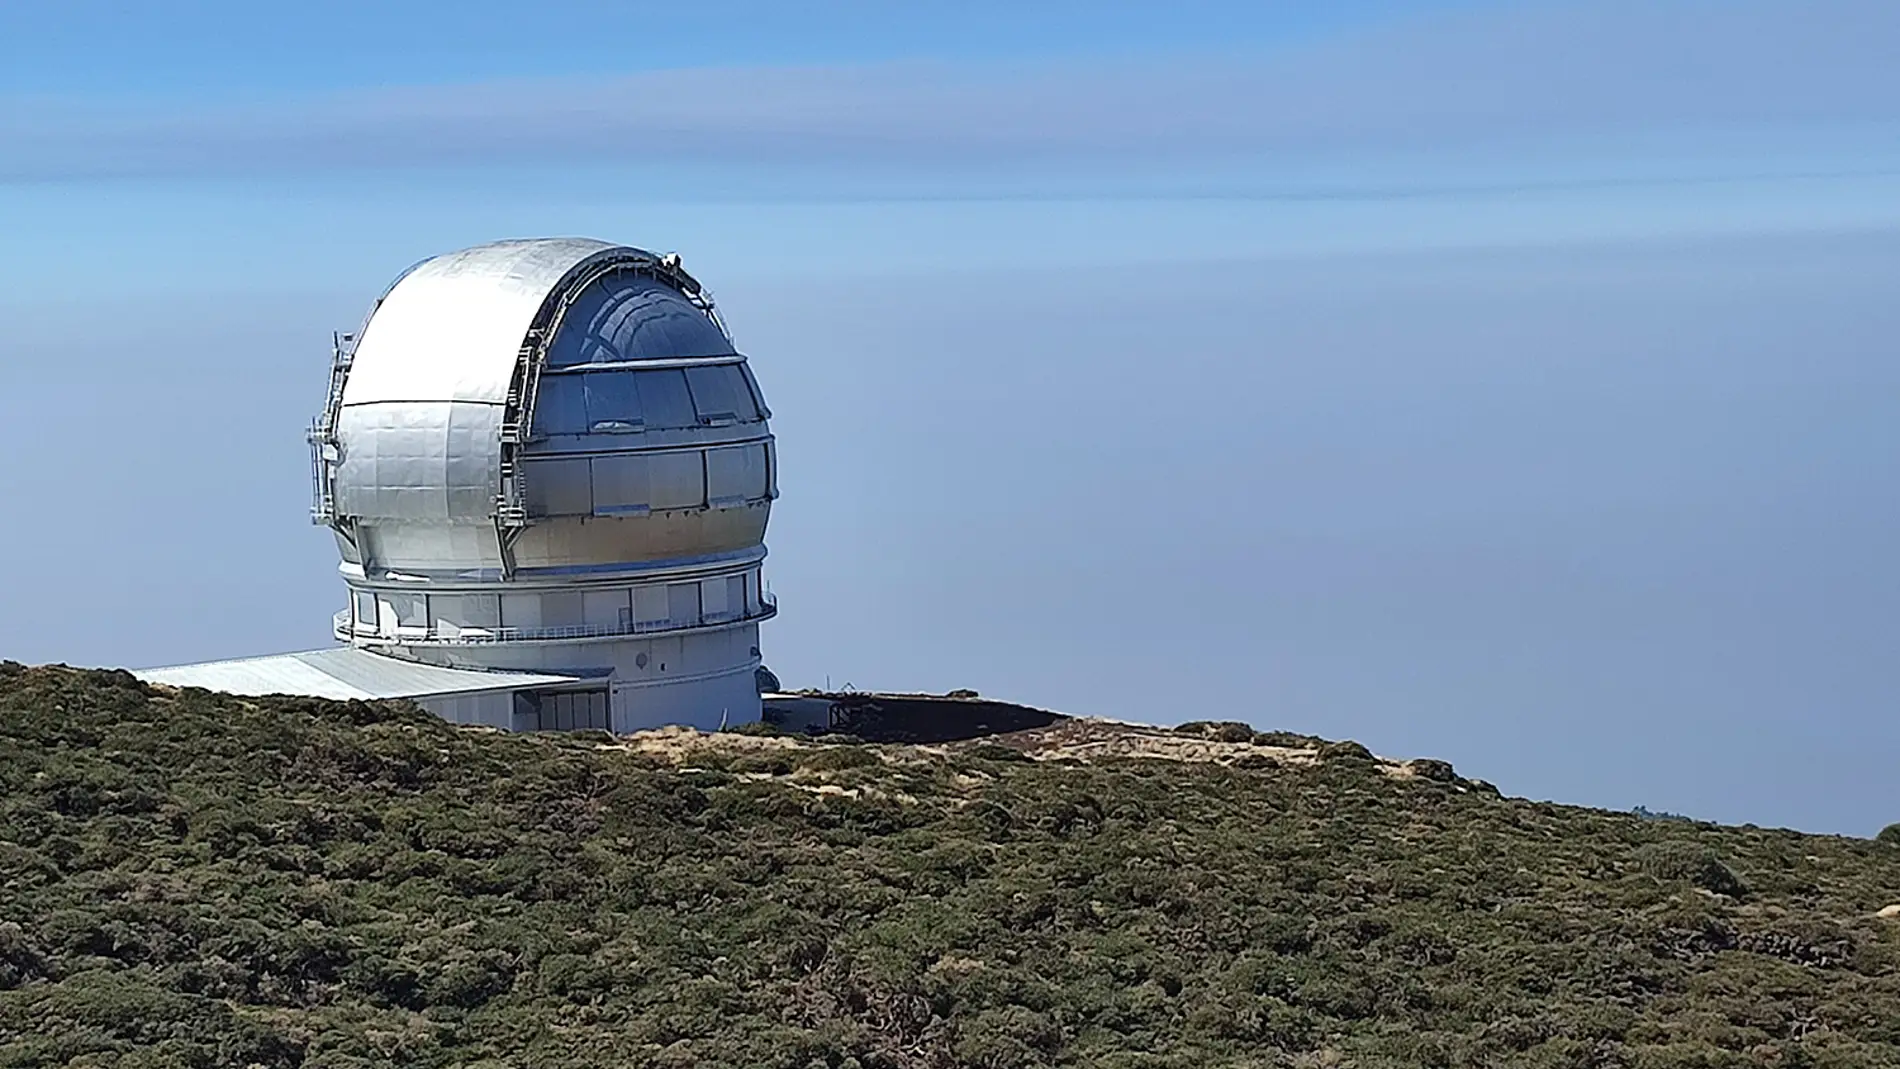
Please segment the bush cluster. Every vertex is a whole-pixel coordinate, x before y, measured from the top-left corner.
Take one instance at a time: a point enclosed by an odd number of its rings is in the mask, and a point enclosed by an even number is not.
[[[904,751],[812,745],[679,767],[586,740],[457,730],[400,703],[342,703],[151,692],[126,675],[0,666],[0,1066],[754,1066],[793,1069],[1348,1067],[1900,1066],[1900,926],[1870,915],[1900,892],[1900,851],[1868,841],[1692,824],[1502,798],[1432,767],[1393,776],[1356,757],[1240,767],[1155,760],[1036,763],[999,747]]]

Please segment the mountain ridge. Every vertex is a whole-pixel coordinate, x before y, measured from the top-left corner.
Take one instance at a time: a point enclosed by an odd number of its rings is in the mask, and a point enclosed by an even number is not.
[[[127,673],[2,665],[0,687],[0,1066],[738,1065],[838,1069],[1073,1066],[1889,1066],[1900,1064],[1900,917],[1900,844],[1664,819],[1505,798],[1440,761],[1382,761],[1359,746],[1226,724],[1098,729],[1085,720],[936,745],[676,733],[517,736],[452,727],[405,704],[247,698],[147,687]],[[1216,756],[1170,759],[1163,744]]]

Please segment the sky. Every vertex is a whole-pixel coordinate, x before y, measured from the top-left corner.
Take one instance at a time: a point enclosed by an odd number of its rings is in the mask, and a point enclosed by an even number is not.
[[[783,470],[767,565],[782,614],[764,629],[766,660],[790,684],[980,692],[1070,712],[1161,722],[1221,718],[1360,741],[1385,755],[1442,757],[1516,795],[1862,836],[1900,819],[1896,460],[1900,251],[1900,8],[1881,0],[1454,3],[699,3],[117,4],[12,0],[0,5],[0,449],[7,579],[0,658],[136,667],[319,647],[344,596],[327,533],[309,525],[306,426],[322,395],[331,330],[354,328],[388,281],[421,257],[500,237],[574,233],[674,251],[711,287],[773,405]]]

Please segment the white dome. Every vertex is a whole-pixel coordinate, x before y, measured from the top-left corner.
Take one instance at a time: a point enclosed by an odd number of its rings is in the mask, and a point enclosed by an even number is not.
[[[670,257],[587,239],[544,239],[486,244],[422,262],[397,280],[373,310],[351,351],[340,351],[329,400],[314,432],[319,520],[336,530],[353,607],[336,618],[339,638],[401,656],[450,665],[594,671],[613,681],[615,726],[623,725],[621,686],[685,684],[685,676],[750,677],[758,663],[756,623],[775,611],[760,586],[764,534],[776,488],[774,443],[757,385],[698,284]],[[757,717],[756,699],[736,717],[727,686],[719,716],[728,722]]]

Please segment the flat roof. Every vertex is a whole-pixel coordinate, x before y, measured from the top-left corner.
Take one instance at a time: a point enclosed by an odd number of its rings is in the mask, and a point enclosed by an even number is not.
[[[181,687],[195,687],[247,696],[282,694],[341,700],[365,700],[428,697],[567,685],[583,681],[584,676],[449,668],[410,661],[359,648],[341,647],[327,649],[132,671],[145,682]]]

